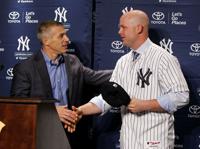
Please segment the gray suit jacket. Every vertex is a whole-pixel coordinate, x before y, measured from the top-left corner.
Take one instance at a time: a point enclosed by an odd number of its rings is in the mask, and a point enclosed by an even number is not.
[[[28,59],[16,65],[15,66],[13,71],[14,75],[11,87],[11,96],[28,97],[38,97],[53,98],[51,84],[46,65],[44,58],[40,50],[37,53]],[[82,64],[79,60],[75,55],[67,54],[64,57],[65,64],[67,72],[68,80],[68,86],[69,88],[66,94],[67,94],[68,98],[68,102],[70,105],[79,106],[83,103],[81,103],[81,99],[83,88],[83,84],[85,83],[91,85],[96,85],[94,86],[100,85],[104,82],[109,80],[111,75],[111,71],[95,71],[82,65]]]

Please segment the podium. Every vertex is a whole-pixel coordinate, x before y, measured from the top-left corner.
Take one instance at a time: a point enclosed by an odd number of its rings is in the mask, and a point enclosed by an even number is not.
[[[61,122],[60,122],[54,103],[55,100],[51,99],[47,100],[48,99],[34,98],[18,98],[0,97],[0,122],[6,125],[2,129],[0,133],[0,149],[17,149],[15,148],[22,149],[71,149],[68,140]]]

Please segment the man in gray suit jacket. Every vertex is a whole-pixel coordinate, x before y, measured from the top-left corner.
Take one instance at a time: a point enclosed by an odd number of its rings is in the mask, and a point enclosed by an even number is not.
[[[64,28],[63,24],[55,21],[47,21],[40,24],[37,35],[43,47],[35,54],[28,59],[19,64],[15,65],[13,73],[14,73],[11,89],[11,96],[26,97],[36,97],[55,98],[60,102],[55,103],[58,114],[60,119],[68,131],[74,131],[71,124],[76,122],[76,113],[70,110],[72,105],[77,107],[84,103],[81,102],[83,88],[83,84],[95,85],[96,86],[100,85],[106,81],[110,79],[111,71],[95,71],[91,69],[84,66],[75,55],[66,54],[67,50],[67,47],[69,43],[69,39]],[[80,145],[85,143],[84,138],[77,138],[79,130],[72,134],[68,134],[68,136],[72,149],[79,148]],[[82,146],[82,148],[87,148],[86,146]]]

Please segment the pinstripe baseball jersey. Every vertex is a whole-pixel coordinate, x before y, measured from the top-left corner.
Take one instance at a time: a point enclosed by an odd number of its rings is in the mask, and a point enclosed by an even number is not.
[[[121,57],[118,61],[112,75],[111,80],[118,83],[124,88],[131,98],[136,97],[137,99],[146,100],[155,99],[166,94],[170,92],[180,92],[189,90],[187,84],[183,75],[179,64],[176,58],[160,47],[153,43],[148,39],[147,40],[144,47],[143,45],[138,49],[142,49],[142,51],[137,59],[133,61],[132,55],[132,51]],[[175,136],[174,131],[174,119],[173,114],[167,113],[153,112],[147,111],[139,113],[132,113],[128,111],[126,107],[121,107],[122,119],[122,124],[120,136],[120,143],[121,149],[174,149],[174,140]]]

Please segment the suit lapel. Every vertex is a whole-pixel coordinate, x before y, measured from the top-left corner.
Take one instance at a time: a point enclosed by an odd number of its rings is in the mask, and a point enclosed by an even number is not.
[[[42,81],[41,82],[44,90],[47,95],[47,97],[53,97],[52,89],[50,80],[46,64],[44,60],[44,58],[40,50],[36,55],[35,58],[35,64],[37,65],[35,65],[38,70],[40,76]]]

